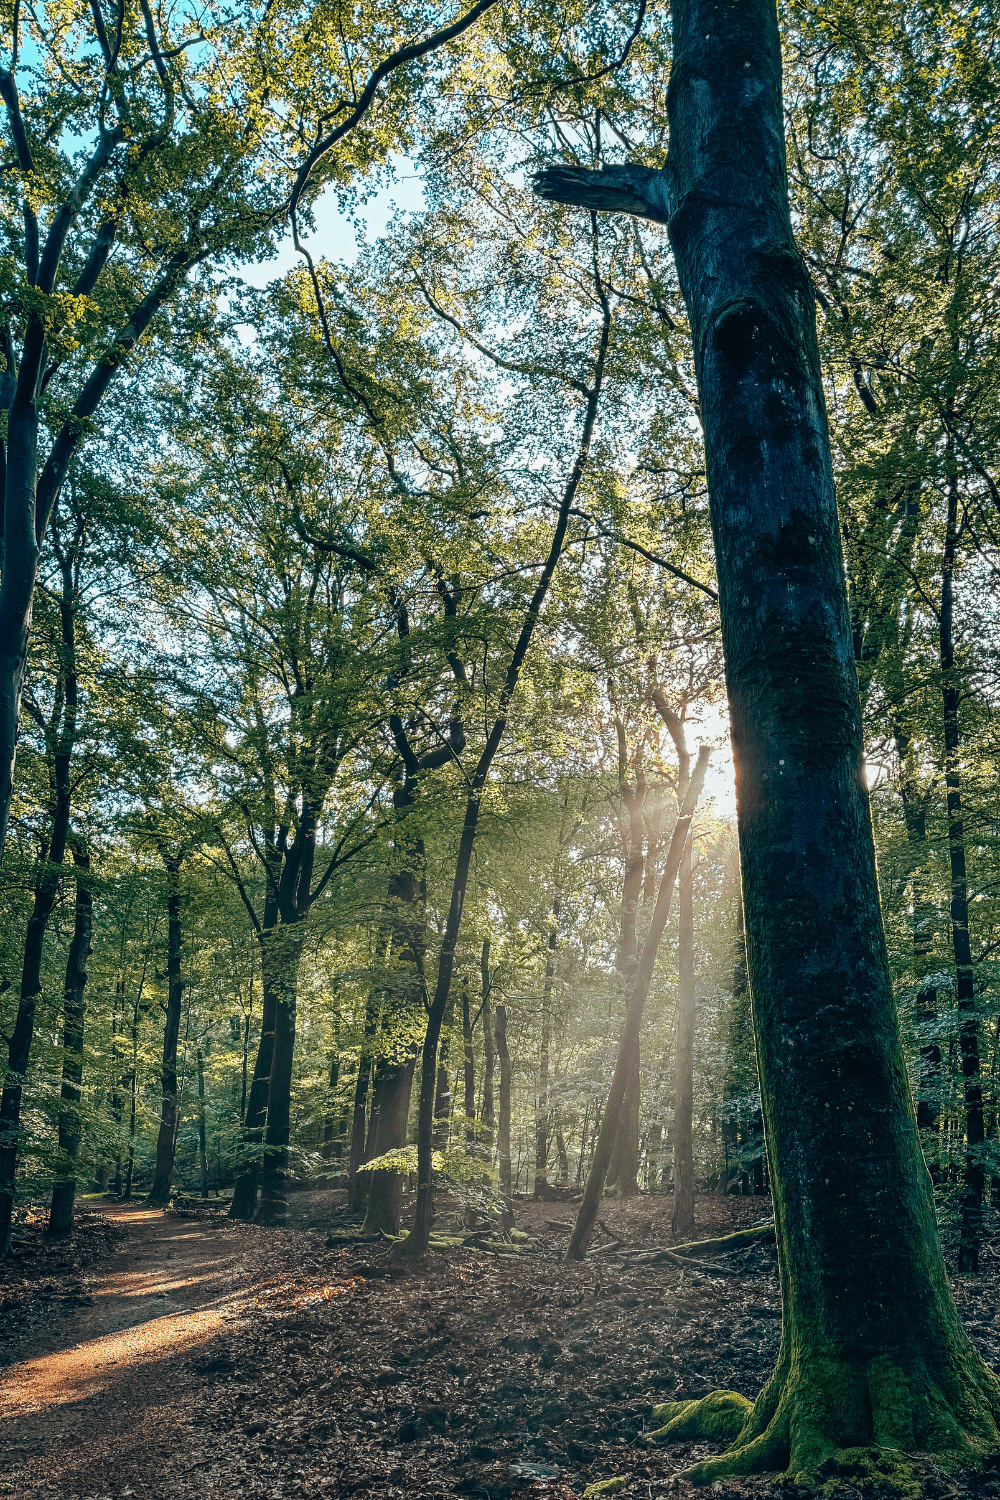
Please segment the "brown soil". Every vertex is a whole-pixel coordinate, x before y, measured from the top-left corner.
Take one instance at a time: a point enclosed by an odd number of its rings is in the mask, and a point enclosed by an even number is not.
[[[518,1223],[534,1238],[527,1254],[501,1258],[462,1248],[437,1252],[418,1270],[396,1268],[381,1246],[326,1247],[325,1230],[346,1225],[338,1193],[296,1194],[292,1227],[276,1232],[233,1224],[211,1206],[188,1217],[122,1205],[84,1214],[71,1246],[46,1243],[41,1222],[25,1225],[17,1253],[0,1272],[0,1354],[13,1362],[0,1376],[0,1495],[85,1500],[128,1495],[150,1500],[211,1495],[251,1500],[322,1496],[463,1496],[493,1500],[570,1497],[598,1479],[627,1475],[627,1494],[648,1500],[689,1490],[674,1474],[707,1448],[653,1448],[646,1441],[652,1403],[727,1387],[755,1395],[773,1362],[781,1329],[773,1253],[758,1248],[728,1259],[739,1274],[724,1279],[673,1266],[637,1265],[608,1254],[569,1267],[558,1258],[575,1211],[569,1203],[518,1204]],[[670,1199],[645,1198],[601,1210],[609,1233],[635,1248],[669,1243]],[[989,1360],[1000,1354],[994,1262],[981,1278],[963,1278],[957,1294],[973,1336]],[[698,1234],[722,1233],[766,1217],[766,1201],[705,1196],[698,1201]],[[726,1486],[726,1496],[775,1494],[768,1481]],[[968,1496],[998,1493],[990,1474],[962,1486]],[[445,1205],[435,1228],[453,1228]]]

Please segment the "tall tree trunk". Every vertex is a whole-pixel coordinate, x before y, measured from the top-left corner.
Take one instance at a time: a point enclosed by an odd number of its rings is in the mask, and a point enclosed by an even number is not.
[[[939,628],[951,888],[951,931],[956,973],[956,1002],[962,1020],[959,1034],[966,1115],[966,1150],[959,1266],[961,1271],[977,1271],[982,1228],[984,1115],[980,1075],[979,1036],[969,924],[969,906],[961,790],[961,741],[959,717],[961,686],[955,667],[953,633],[953,586],[958,527],[958,487],[953,454],[948,453],[953,472],[949,475],[947,520],[942,575],[942,593]]]
[[[251,1022],[249,1012],[244,1019],[241,1085],[240,1120],[241,1126],[245,1125],[247,1105],[248,1071],[250,1027]]]
[[[379,996],[374,987],[369,990],[366,1002],[365,1026],[359,1056],[352,1115],[349,1161],[348,1202],[351,1213],[358,1213],[362,1207],[364,1182],[358,1178],[359,1169],[365,1160],[365,1134],[368,1097],[371,1080],[373,1051],[380,1006]]]
[[[85,1010],[84,994],[87,978],[87,961],[91,951],[93,904],[88,882],[90,867],[89,851],[81,840],[74,840],[72,847],[76,878],[76,897],[73,934],[67,958],[63,1012],[63,1056],[61,1100],[58,1122],[60,1165],[53,1185],[48,1232],[53,1235],[68,1235],[73,1228],[76,1169],[82,1134],[82,1122],[80,1114]]]
[[[483,1093],[480,1117],[481,1131],[485,1151],[490,1156],[493,1148],[495,1103],[494,1098],[495,1050],[492,1006],[492,980],[489,969],[491,944],[488,938],[483,941],[481,956],[481,977],[482,1017],[484,1053]]]
[[[198,1113],[199,1141],[199,1160],[201,1180],[201,1197],[207,1200],[209,1193],[209,1186],[207,1156],[206,1116],[203,1051],[198,1047],[197,1054]]]
[[[168,880],[168,938],[167,979],[168,991],[164,1030],[161,1076],[161,1108],[153,1182],[146,1201],[152,1205],[166,1205],[169,1200],[170,1178],[174,1163],[177,1120],[177,1053],[182,1004],[183,984],[181,977],[181,925],[179,876],[183,858],[182,854],[169,854],[161,850]]]
[[[540,1057],[535,1115],[535,1165],[534,1198],[544,1200],[548,1195],[547,1168],[548,1126],[548,1087],[552,1018],[552,996],[561,901],[557,895],[553,900],[551,922],[548,936],[542,996]]]
[[[261,964],[262,1003],[261,1026],[252,1079],[243,1115],[243,1127],[239,1167],[228,1217],[238,1221],[251,1222],[256,1211],[258,1186],[274,1041],[277,995],[275,980],[280,959],[277,950],[278,938],[277,861],[270,856],[270,867],[265,869],[265,892],[262,916],[256,935]]]
[[[703,783],[709,756],[708,746],[699,750],[695,771],[690,779],[672,836],[656,901],[636,971],[615,1068],[578,1215],[567,1251],[567,1260],[583,1260],[595,1224],[624,1099],[631,1059],[636,1047],[659,945],[666,922],[685,843]]]
[[[9,1250],[15,1192],[15,1177],[20,1139],[22,1093],[30,1056],[36,1009],[41,989],[41,969],[45,932],[57,895],[69,828],[70,800],[68,755],[59,785],[50,841],[42,857],[25,939],[18,1009],[8,1048],[8,1068],[0,1100],[0,1260]]]
[[[476,1117],[475,1100],[475,1071],[470,991],[467,979],[462,984],[463,1048],[463,1078],[464,1112],[466,1120],[466,1144],[474,1144],[476,1138],[475,1121]]]
[[[454,1013],[454,995],[450,994],[445,1012],[438,1061],[434,1111],[435,1120],[434,1131],[434,1150],[443,1152],[447,1149],[452,1106],[452,1096],[449,1067],[450,1044]]]
[[[256,1224],[281,1227],[287,1219],[288,1153],[290,1140],[291,1096],[294,1056],[298,972],[304,938],[303,923],[283,924],[276,931],[274,987],[274,1037],[268,1086],[261,1175],[261,1195],[254,1218]]]
[[[641,1092],[639,1040],[637,1036],[631,1057],[625,1097],[619,1127],[618,1136],[621,1151],[617,1176],[618,1196],[625,1199],[636,1197],[639,1193],[638,1176],[640,1149],[639,1133]]]
[[[416,1058],[410,1052],[399,1064],[394,1064],[387,1070],[382,1089],[374,1154],[376,1158],[405,1144],[407,1123]],[[369,1178],[367,1210],[363,1226],[363,1233],[398,1235],[403,1175],[397,1170],[375,1170],[364,1174]]]
[[[555,1131],[557,1154],[559,1165],[559,1182],[561,1187],[567,1186],[569,1178],[569,1160],[565,1140],[561,1126],[561,1122],[557,1116]]]
[[[507,1039],[507,1020],[506,1007],[502,1004],[495,1007],[495,1043],[500,1072],[497,1131],[500,1182],[501,1192],[508,1205],[512,1200],[512,1175],[510,1149],[511,1133],[511,1086],[512,1068]]]
[[[497,712],[469,784],[433,999],[430,1003],[422,1054],[418,1123],[418,1184],[413,1226],[399,1253],[416,1258],[426,1254],[433,1214],[432,1143],[436,1059],[441,1026],[450,990],[482,798],[496,754],[506,732],[510,705],[521,678],[522,668],[563,549],[571,510],[585,471],[597,420],[611,331],[610,304],[598,277],[598,290],[603,312],[591,383],[587,390],[584,418],[576,457],[564,489],[549,552],[526,609],[522,625],[497,699]]]
[[[928,977],[932,964],[936,907],[929,893],[923,866],[927,859],[926,821],[928,794],[919,787],[909,732],[898,723],[893,729],[900,769],[899,784],[907,838],[912,914],[912,938],[914,970],[918,983],[916,998],[917,1022],[921,1032],[926,1032],[938,1017],[937,987]],[[923,1130],[933,1130],[940,1114],[941,1050],[934,1040],[929,1040],[920,1045],[920,1066],[917,1106],[917,1124]],[[928,1165],[933,1181],[937,1181],[940,1169],[932,1155]],[[924,1151],[928,1155],[928,1141],[924,1137]]]
[[[1000,1383],[968,1342],[951,1298],[907,1084],[881,920],[870,815],[863,776],[862,728],[809,275],[794,244],[787,196],[780,44],[774,0],[748,0],[724,9],[711,0],[673,0],[668,170],[654,174],[627,168],[628,202],[585,174],[548,174],[540,189],[590,207],[642,208],[666,221],[690,322],[704,431],[732,731],[750,979],[775,1213],[784,1320],[778,1365],[754,1405],[732,1392],[674,1407],[660,1437],[731,1439],[731,1449],[688,1472],[696,1483],[775,1468],[814,1488],[827,1459],[864,1449],[882,1474],[915,1482],[909,1454],[933,1450],[966,1464],[1000,1444]]]
[[[690,1235],[694,1228],[693,1101],[694,1038],[696,1015],[696,996],[694,970],[692,851],[690,837],[683,852],[678,879],[679,938],[678,957],[678,1006],[675,1063],[675,1112],[673,1160],[674,1194],[672,1229],[675,1234]]]
[[[137,1072],[136,1039],[137,1024],[133,1026],[133,1063],[129,1085],[130,1100],[127,1155],[122,1196],[125,1201],[130,1201],[132,1197],[134,1178],[136,1122],[137,1114]]]
[[[638,954],[638,910],[644,891],[644,875],[653,888],[648,899],[655,900],[655,872],[652,847],[643,858],[643,839],[647,798],[645,780],[640,772],[633,787],[628,782],[628,750],[624,723],[619,716],[615,721],[618,746],[618,772],[620,803],[620,833],[624,863],[619,939],[615,959],[616,968],[626,981],[628,991],[634,978]],[[607,1175],[606,1187],[615,1189],[624,1196],[634,1196],[639,1190],[631,1164],[638,1161],[638,1136],[640,1071],[639,1040],[637,1035],[633,1054],[629,1059],[626,1092]]]
[[[321,1155],[323,1160],[330,1161],[339,1151],[338,1144],[334,1137],[338,1115],[335,1092],[338,1084],[340,1067],[339,1053],[335,1053],[330,1060],[328,1083],[328,1097],[327,1106],[324,1116],[322,1146]]]

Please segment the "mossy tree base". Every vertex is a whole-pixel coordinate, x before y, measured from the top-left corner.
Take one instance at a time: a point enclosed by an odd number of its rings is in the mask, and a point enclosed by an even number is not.
[[[932,1456],[943,1468],[971,1468],[1000,1447],[1000,1383],[963,1336],[944,1372],[906,1371],[882,1356],[862,1370],[827,1355],[810,1359],[783,1357],[755,1404],[735,1392],[715,1392],[701,1400],[663,1404],[652,1413],[665,1424],[651,1436],[660,1441],[702,1439],[728,1441],[726,1452],[698,1463],[684,1474],[695,1485],[735,1476],[775,1471],[798,1484],[817,1490],[840,1474],[894,1484],[904,1496],[920,1496],[922,1485],[920,1458]]]

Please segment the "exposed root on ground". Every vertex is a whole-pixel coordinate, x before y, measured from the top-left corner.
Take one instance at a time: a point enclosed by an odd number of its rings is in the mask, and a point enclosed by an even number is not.
[[[966,1340],[952,1352],[947,1381],[906,1371],[881,1357],[862,1371],[828,1355],[794,1360],[783,1352],[775,1372],[754,1404],[735,1392],[717,1391],[700,1400],[663,1404],[652,1413],[665,1424],[651,1436],[658,1441],[711,1439],[731,1444],[724,1453],[695,1464],[684,1476],[696,1484],[708,1484],[728,1477],[773,1472],[813,1490],[832,1489],[840,1478],[850,1476],[853,1485],[892,1483],[904,1498],[920,1496],[927,1457],[949,1470],[974,1467],[1000,1447],[1000,1382]]]

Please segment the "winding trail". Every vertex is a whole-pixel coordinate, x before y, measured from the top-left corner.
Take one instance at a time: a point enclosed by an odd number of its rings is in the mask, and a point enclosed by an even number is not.
[[[243,1254],[250,1247],[239,1225],[185,1220],[159,1211],[126,1205],[108,1207],[106,1215],[129,1229],[121,1254],[94,1269],[86,1302],[35,1334],[18,1362],[0,1373],[0,1494],[17,1498],[51,1493],[61,1497],[99,1495],[175,1496],[183,1490],[184,1454],[177,1449],[202,1385],[196,1373],[198,1358],[211,1359],[210,1344],[244,1313],[249,1277]]]

